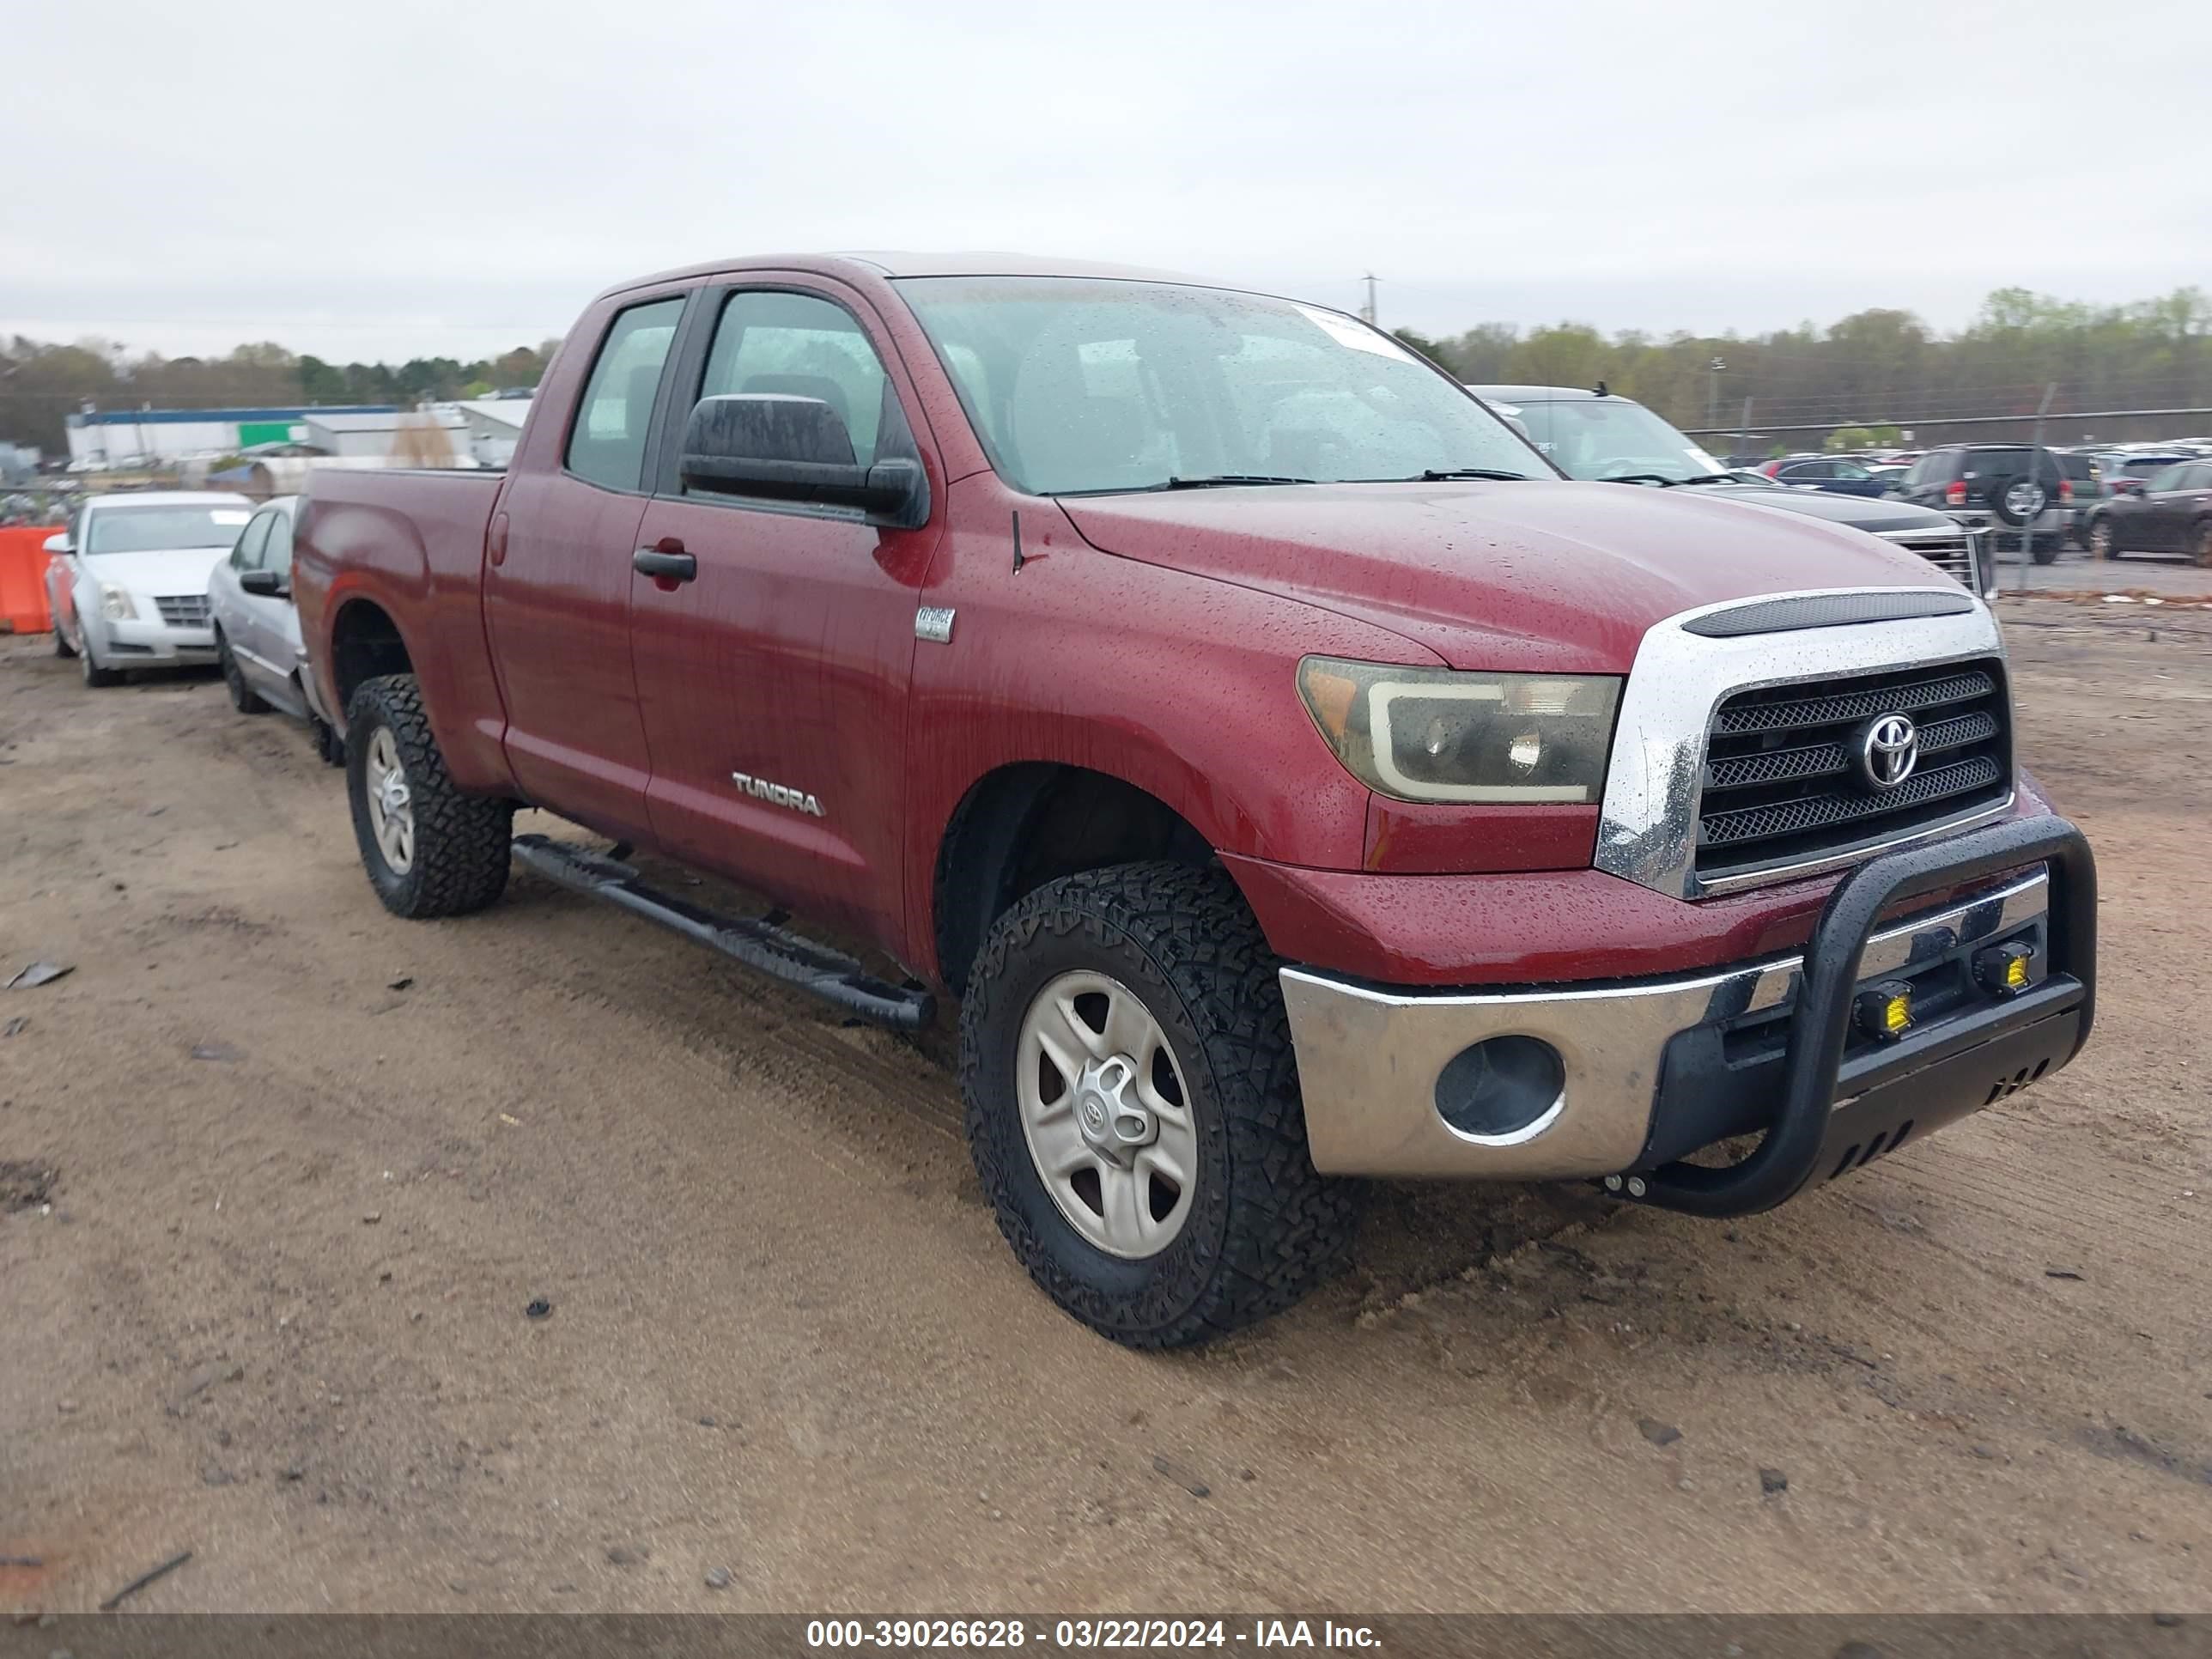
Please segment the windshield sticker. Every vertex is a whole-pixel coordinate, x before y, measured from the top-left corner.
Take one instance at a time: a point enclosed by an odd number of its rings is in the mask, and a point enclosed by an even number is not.
[[[1347,318],[1316,307],[1298,304],[1295,308],[1305,318],[1342,345],[1403,362],[1415,361],[1405,349],[1386,335],[1360,325]]]

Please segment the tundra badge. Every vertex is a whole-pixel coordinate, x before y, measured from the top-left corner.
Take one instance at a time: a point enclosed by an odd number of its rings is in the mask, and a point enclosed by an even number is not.
[[[815,795],[754,777],[744,773],[733,771],[731,775],[741,792],[755,798],[819,818],[827,816]]]

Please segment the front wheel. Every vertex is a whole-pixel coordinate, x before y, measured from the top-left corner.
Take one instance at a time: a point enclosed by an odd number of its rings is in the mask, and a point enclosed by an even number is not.
[[[509,873],[513,806],[506,801],[462,793],[453,785],[429,726],[416,677],[409,673],[368,679],[355,691],[348,707],[347,781],[357,843],[369,879],[386,908],[403,917],[419,919],[465,914],[484,908],[501,896]]]
[[[2117,559],[2121,553],[2112,526],[2108,519],[2100,518],[2092,524],[2089,534],[2089,549],[2094,558],[2101,562]]]
[[[242,714],[258,714],[268,712],[270,707],[249,684],[225,635],[218,629],[216,635],[219,667],[234,708]]]
[[[77,654],[83,684],[90,689],[109,689],[124,684],[125,676],[121,671],[104,667],[97,661],[89,628],[84,629],[82,647]]]
[[[970,975],[961,1020],[961,1072],[971,1155],[1003,1233],[1035,1280],[1067,1314],[1133,1348],[1197,1344],[1291,1306],[1342,1260],[1357,1217],[1357,1188],[1313,1170],[1275,959],[1225,872],[1148,862],[1063,877],[1029,895],[994,924]]]

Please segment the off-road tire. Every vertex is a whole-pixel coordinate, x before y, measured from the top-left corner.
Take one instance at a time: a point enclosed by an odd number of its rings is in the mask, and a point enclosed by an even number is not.
[[[499,899],[509,877],[513,804],[507,800],[465,793],[453,786],[430,729],[416,678],[404,674],[370,678],[356,689],[348,707],[347,787],[358,848],[370,882],[386,908],[404,918],[425,919],[471,913]],[[415,828],[415,856],[404,874],[393,872],[377,844],[368,811],[366,777],[369,741],[379,726],[391,730],[410,794]]]
[[[1343,1261],[1358,1216],[1358,1184],[1321,1176],[1311,1164],[1289,1028],[1276,977],[1279,964],[1226,873],[1150,861],[1062,877],[1030,893],[994,923],[969,977],[961,1018],[960,1069],[971,1157],[1004,1236],[1037,1284],[1065,1311],[1109,1339],[1134,1348],[1164,1348],[1200,1343],[1291,1307]],[[1061,1213],[1036,1170],[1019,1115],[1013,1070],[1022,1020],[1037,993],[1056,976],[1079,969],[1105,973],[1131,989],[1158,1021],[1182,1070],[1200,1149],[1190,1214],[1173,1241],[1156,1255],[1135,1261],[1107,1255],[1085,1240]]]
[[[218,664],[234,708],[242,714],[259,714],[270,712],[270,707],[248,684],[225,635],[218,627],[215,631]]]
[[[334,726],[311,712],[308,717],[308,726],[311,741],[319,757],[325,765],[342,769],[346,763],[347,755],[345,741]]]
[[[66,660],[75,659],[77,653],[75,648],[69,644],[60,623],[58,619],[53,625],[54,653],[57,658]]]
[[[98,663],[91,647],[89,633],[87,629],[85,646],[78,654],[83,684],[89,689],[108,689],[124,684],[125,677],[122,671],[101,666]]]

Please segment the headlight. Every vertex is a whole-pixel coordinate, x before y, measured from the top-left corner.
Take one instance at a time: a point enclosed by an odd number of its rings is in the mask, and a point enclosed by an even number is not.
[[[131,620],[136,618],[137,613],[131,594],[126,588],[112,583],[102,583],[100,587],[101,616],[111,620]]]
[[[1344,765],[1374,791],[1401,800],[1437,803],[1590,803],[1601,793],[1620,684],[1619,678],[1471,673],[1307,657],[1299,664],[1298,689],[1314,720]]]

